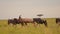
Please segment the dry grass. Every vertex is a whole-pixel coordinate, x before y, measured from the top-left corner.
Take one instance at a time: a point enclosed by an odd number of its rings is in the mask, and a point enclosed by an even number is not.
[[[7,20],[0,20],[0,34],[60,34],[60,26],[57,25],[55,21],[55,18],[46,18],[46,19],[48,23],[48,28],[43,25],[45,24],[40,24],[39,26],[35,27],[34,28],[33,24],[29,24],[28,26],[21,27],[21,25],[17,25],[17,27],[14,27],[7,24]]]

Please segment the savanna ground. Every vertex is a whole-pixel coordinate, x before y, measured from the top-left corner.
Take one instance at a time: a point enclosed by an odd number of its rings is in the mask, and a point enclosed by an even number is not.
[[[0,34],[60,34],[60,26],[57,25],[55,21],[57,19],[53,18],[46,18],[48,25],[48,27],[45,27],[44,24],[41,24],[36,27],[33,26],[33,24],[29,23],[28,26],[26,26],[22,27],[21,24],[19,24],[15,27],[11,26],[13,25],[8,25],[7,22],[7,20],[0,20]]]

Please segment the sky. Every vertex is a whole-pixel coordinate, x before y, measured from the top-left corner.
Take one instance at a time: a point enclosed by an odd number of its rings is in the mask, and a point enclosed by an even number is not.
[[[18,18],[20,14],[22,18],[30,18],[39,17],[35,15],[39,14],[43,14],[44,15],[40,17],[43,18],[56,18],[60,17],[60,0],[0,0],[0,19],[5,19],[14,18]]]

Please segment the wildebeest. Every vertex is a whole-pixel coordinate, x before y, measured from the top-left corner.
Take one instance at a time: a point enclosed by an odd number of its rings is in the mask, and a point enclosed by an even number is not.
[[[60,18],[56,18],[56,24],[59,24],[60,26]]]
[[[47,21],[40,18],[33,18],[34,22],[36,22],[38,24],[44,24],[47,28]]]
[[[19,23],[20,21],[23,25],[27,25],[27,23],[33,23],[35,25],[34,21],[32,20],[34,19],[28,18],[21,18],[21,16],[19,16]]]
[[[8,19],[8,25],[11,24],[15,25],[20,23],[18,21],[15,17],[14,19]]]

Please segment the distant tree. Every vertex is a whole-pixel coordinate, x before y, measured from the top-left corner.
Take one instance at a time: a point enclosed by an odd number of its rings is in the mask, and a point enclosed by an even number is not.
[[[37,14],[38,17],[39,15],[39,17],[44,15],[42,14]]]

